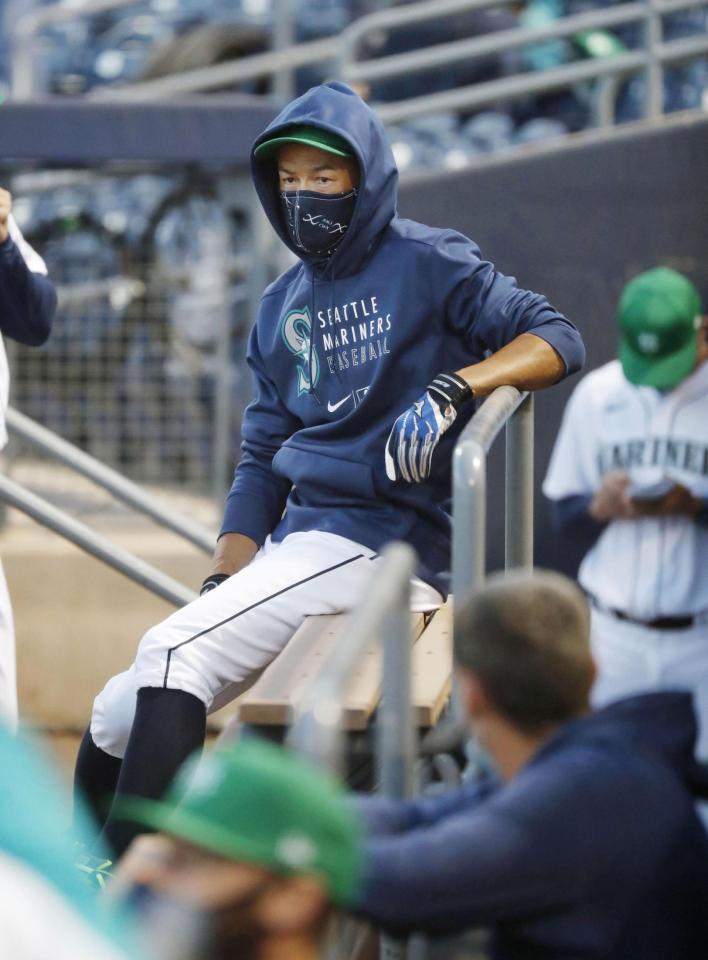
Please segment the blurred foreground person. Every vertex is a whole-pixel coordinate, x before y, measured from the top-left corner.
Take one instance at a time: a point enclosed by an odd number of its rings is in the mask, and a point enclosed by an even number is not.
[[[122,814],[162,833],[137,837],[121,860],[110,889],[114,896],[127,897],[142,909],[150,938],[150,926],[161,925],[167,913],[193,915],[195,930],[203,930],[191,955],[202,960],[312,960],[319,955],[333,903],[345,905],[352,901],[360,880],[361,830],[348,796],[326,777],[281,748],[249,738],[228,749],[216,749],[201,760],[185,763],[163,803],[130,797],[121,802]]]
[[[0,722],[0,768],[2,772],[0,796],[0,956],[5,960],[41,960],[139,960],[144,954],[129,940],[124,921],[98,897],[99,888],[93,882],[87,883],[74,866],[75,848],[67,833],[70,814],[66,786],[59,782],[48,761],[36,747],[22,736],[16,737]],[[76,839],[85,843],[92,839],[91,828],[81,807],[75,811]]]
[[[365,849],[363,892],[354,910],[394,932],[444,935],[479,926],[492,928],[494,960],[668,960],[703,960],[708,954],[708,838],[694,810],[693,791],[708,793],[708,771],[693,760],[696,725],[689,693],[653,693],[622,700],[594,714],[589,712],[589,694],[595,673],[589,646],[589,616],[584,596],[571,581],[555,573],[519,573],[492,577],[461,609],[455,639],[459,678],[474,733],[498,772],[499,781],[469,782],[458,791],[406,803],[372,797],[360,800],[369,834]]]

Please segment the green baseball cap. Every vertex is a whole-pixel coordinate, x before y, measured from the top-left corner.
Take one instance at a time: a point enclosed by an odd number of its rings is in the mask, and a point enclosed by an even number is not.
[[[698,356],[698,330],[700,326],[701,303],[698,291],[688,279],[672,269],[659,267],[638,275],[624,287],[619,303],[618,315],[620,330],[619,358],[626,378],[633,384],[652,386],[661,389],[670,389],[686,378],[696,365]]]
[[[254,156],[259,159],[268,159],[275,153],[280,145],[293,142],[300,143],[343,157],[353,157],[354,153],[349,142],[340,136],[322,128],[306,125],[294,125],[279,131],[273,136],[256,145],[254,149]]]
[[[195,755],[184,764],[162,802],[126,796],[119,805],[121,817],[183,839],[223,857],[266,867],[283,874],[313,874],[318,876],[334,902],[346,905],[352,901],[360,885],[363,831],[347,793],[336,782],[287,750],[250,736],[228,748],[217,748],[199,758]]]

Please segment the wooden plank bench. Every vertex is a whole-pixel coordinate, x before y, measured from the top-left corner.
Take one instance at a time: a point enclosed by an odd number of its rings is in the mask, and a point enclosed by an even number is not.
[[[252,687],[237,701],[239,722],[259,726],[289,726],[306,689],[325,663],[328,655],[341,633],[347,615],[308,617],[288,644]],[[415,722],[420,727],[430,727],[436,723],[447,702],[451,686],[452,660],[452,606],[449,600],[426,624],[423,614],[411,614],[412,670],[412,699]],[[365,730],[380,700],[382,676],[380,644],[372,641],[352,679],[346,694],[343,713],[343,728],[348,731]]]

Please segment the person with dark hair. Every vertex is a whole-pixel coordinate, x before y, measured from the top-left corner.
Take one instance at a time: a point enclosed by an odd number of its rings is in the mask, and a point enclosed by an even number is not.
[[[696,726],[689,693],[641,694],[591,714],[588,701],[595,672],[589,646],[589,615],[583,593],[567,578],[551,572],[496,574],[462,606],[456,631],[455,652],[462,694],[475,736],[498,774],[467,781],[460,790],[407,802],[362,797],[358,807],[367,824],[363,889],[355,906],[356,912],[398,934],[420,931],[433,935],[452,934],[479,926],[492,928],[495,960],[568,960],[581,957],[608,960],[701,960],[708,944],[708,837],[694,809],[694,794],[708,795],[708,771],[693,760]]]

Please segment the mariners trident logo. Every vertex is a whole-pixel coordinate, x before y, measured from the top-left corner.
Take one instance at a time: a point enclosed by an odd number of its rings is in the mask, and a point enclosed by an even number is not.
[[[306,307],[290,311],[284,317],[281,323],[281,335],[288,349],[298,360],[297,377],[298,396],[307,392],[318,383],[320,375],[320,364],[316,347],[311,347],[312,323],[309,309]]]

